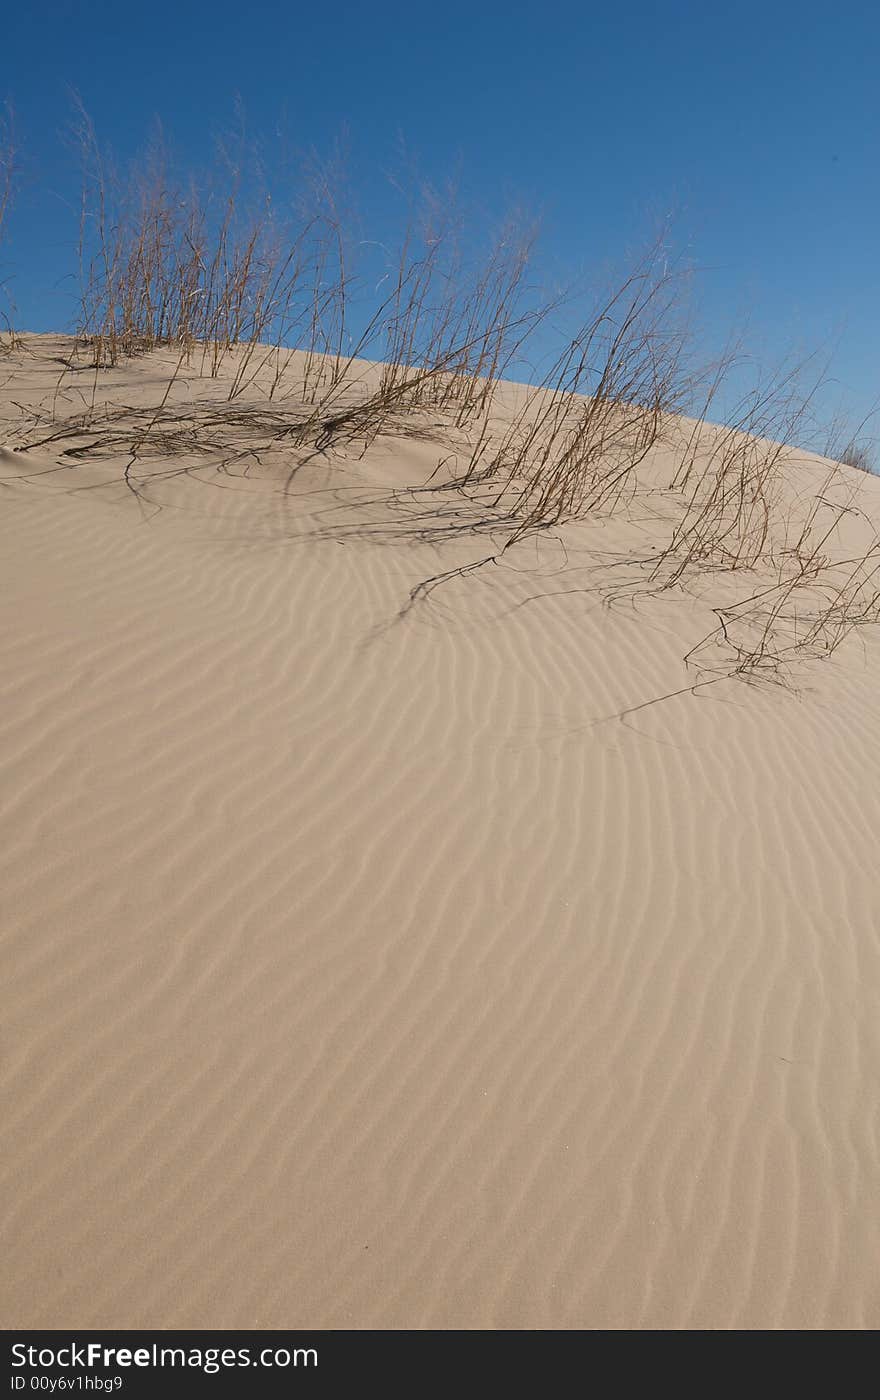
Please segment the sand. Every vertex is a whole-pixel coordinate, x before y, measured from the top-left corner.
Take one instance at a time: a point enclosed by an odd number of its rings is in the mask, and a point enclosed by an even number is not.
[[[868,631],[782,688],[726,683],[613,717],[690,683],[681,657],[712,625],[706,602],[680,594],[646,607],[603,608],[551,539],[509,568],[489,567],[396,622],[410,588],[431,573],[485,553],[485,541],[419,542],[382,505],[387,486],[422,485],[445,453],[435,437],[381,440],[367,455],[315,459],[289,480],[281,455],[251,472],[157,477],[148,511],[118,482],[125,453],[64,458],[57,444],[14,452],[52,405],[64,342],[36,336],[0,365],[0,889],[2,893],[2,1320],[7,1327],[624,1328],[859,1328],[880,1326],[880,876],[879,636]],[[104,375],[102,394],[154,403],[169,358],[156,355]],[[92,390],[81,371],[63,381],[63,411],[74,412]],[[880,481],[865,480],[863,496],[880,520]]]

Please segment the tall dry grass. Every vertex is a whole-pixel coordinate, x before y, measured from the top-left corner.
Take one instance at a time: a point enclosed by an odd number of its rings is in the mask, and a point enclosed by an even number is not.
[[[640,490],[640,469],[670,429],[678,442],[676,465],[666,481],[652,480],[669,530],[647,564],[646,590],[663,592],[711,574],[738,580],[735,600],[716,606],[719,627],[688,657],[694,665],[725,648],[730,668],[750,677],[781,671],[793,657],[830,652],[877,611],[877,542],[872,536],[857,555],[831,548],[856,506],[823,489],[805,512],[792,509],[788,470],[797,442],[804,440],[820,380],[806,383],[804,364],[760,374],[743,390],[743,351],[735,344],[713,365],[696,371],[686,304],[687,270],[669,262],[662,237],[598,298],[537,296],[531,274],[535,230],[525,218],[509,218],[479,254],[467,243],[466,222],[454,199],[419,186],[396,246],[383,245],[381,276],[364,267],[341,160],[307,163],[297,195],[285,207],[247,177],[242,155],[224,162],[209,181],[175,183],[160,140],[123,178],[117,173],[81,107],[76,135],[84,169],[79,337],[97,367],[162,346],[174,348],[176,361],[222,383],[237,432],[251,416],[233,413],[232,403],[254,389],[275,404],[260,418],[266,430],[297,448],[327,452],[344,443],[371,441],[430,411],[454,434],[465,463],[452,488],[480,497],[501,538],[493,559],[528,537],[594,512],[612,513]],[[521,395],[516,412],[494,415],[498,384],[529,361],[540,328],[544,347],[558,318],[570,326]],[[152,418],[139,424],[135,456],[153,435],[197,442],[199,425],[176,423],[169,384]],[[424,597],[458,570],[429,579],[412,597]],[[853,439],[838,457],[863,465]],[[682,439],[684,411],[694,416]]]
[[[242,159],[230,161],[206,182],[175,186],[161,142],[156,142],[125,176],[121,176],[100,143],[88,113],[79,104],[74,136],[83,171],[80,249],[80,311],[76,334],[98,368],[163,345],[178,348],[214,378],[230,357],[235,361],[227,393],[233,399],[270,374],[269,396],[286,398],[294,392],[309,410],[309,427],[330,438],[348,430],[374,435],[393,413],[429,404],[453,412],[462,424],[487,406],[495,384],[507,370],[537,318],[524,315],[522,304],[533,234],[526,224],[510,219],[482,257],[466,259],[458,246],[455,209],[425,190],[392,262],[371,294],[358,268],[342,163],[308,161],[298,191],[283,218],[270,192],[245,189]],[[352,410],[349,391],[363,357],[382,363],[378,386]]]
[[[277,235],[270,198],[264,195],[246,215],[240,215],[241,172],[234,164],[226,171],[225,185],[205,188],[192,179],[183,188],[172,182],[163,143],[158,138],[125,176],[120,175],[99,141],[89,114],[78,106],[75,138],[82,164],[82,202],[80,226],[80,310],[76,337],[89,348],[97,366],[114,365],[122,358],[163,346],[179,347],[190,357],[197,354],[201,369],[216,378],[226,356],[235,346],[259,344],[284,308],[300,270],[295,246],[286,249]]]
[[[687,323],[682,314],[683,271],[669,266],[659,240],[626,276],[588,310],[539,383],[526,394],[521,407],[500,437],[482,436],[475,445],[462,480],[464,487],[476,481],[497,485],[496,501],[519,518],[513,541],[533,531],[552,528],[589,511],[612,507],[627,494],[637,469],[659,439],[667,416],[681,411],[691,394],[691,372],[687,363]]]
[[[711,422],[712,411],[730,374],[740,367],[737,352],[726,354],[709,377],[708,388],[671,483],[671,490],[680,494],[685,507],[655,568],[654,578],[662,578],[665,587],[675,584],[693,568],[735,570],[753,567],[784,545],[786,532],[779,529],[784,509],[783,472],[822,380],[803,385],[810,364],[794,363],[769,374],[759,373],[754,383],[736,396],[719,424]]]
[[[377,354],[380,362],[378,382],[371,391],[352,402],[347,394],[349,362],[304,428],[304,433],[316,432],[322,447],[337,439],[359,437],[368,443],[408,413],[428,409],[445,414],[451,427],[460,428],[488,415],[499,380],[546,315],[546,308],[530,300],[526,276],[535,232],[530,226],[508,220],[482,255],[464,259],[456,245],[453,225],[406,230],[396,257],[387,296],[375,310],[356,349],[356,355]]]

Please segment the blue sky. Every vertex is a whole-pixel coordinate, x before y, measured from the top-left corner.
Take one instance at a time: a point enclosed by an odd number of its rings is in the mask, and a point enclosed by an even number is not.
[[[383,175],[402,136],[428,177],[460,169],[464,190],[488,211],[518,199],[543,215],[542,249],[549,268],[566,276],[634,249],[661,215],[674,210],[678,239],[698,266],[701,310],[718,342],[746,314],[755,351],[772,358],[788,351],[837,344],[833,367],[849,410],[857,418],[880,394],[877,327],[880,298],[878,139],[880,132],[880,7],[866,4],[766,3],[565,4],[519,3],[334,5],[188,0],[97,7],[47,0],[5,14],[0,92],[15,104],[21,144],[21,187],[0,259],[25,328],[64,329],[72,313],[76,231],[76,169],[62,136],[70,120],[69,89],[77,88],[100,133],[123,158],[143,143],[153,117],[160,116],[182,162],[205,164],[240,95],[251,130],[272,141],[280,130],[294,147],[326,149],[344,127],[360,202],[380,221],[387,188]]]

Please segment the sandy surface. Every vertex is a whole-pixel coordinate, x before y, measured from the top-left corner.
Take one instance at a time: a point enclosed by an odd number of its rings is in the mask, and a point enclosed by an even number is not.
[[[380,442],[367,456],[308,462],[291,480],[289,447],[248,469],[156,475],[146,513],[118,480],[124,453],[63,459],[56,445],[12,452],[35,427],[24,410],[53,405],[61,341],[34,337],[27,353],[0,362],[0,698],[2,953],[2,1321],[16,1327],[858,1328],[880,1326],[880,740],[880,636],[868,633],[797,677],[799,692],[726,683],[615,719],[617,712],[690,683],[681,657],[712,625],[707,604],[682,596],[608,610],[580,586],[576,562],[553,543],[443,590],[435,604],[394,620],[414,583],[486,551],[482,542],[420,543],[386,489],[423,483],[445,453],[435,437]],[[168,365],[160,355],[103,376],[101,394],[154,402]],[[92,391],[82,373],[62,383],[65,413]],[[632,524],[590,527],[612,549]],[[864,483],[880,518],[880,480]]]

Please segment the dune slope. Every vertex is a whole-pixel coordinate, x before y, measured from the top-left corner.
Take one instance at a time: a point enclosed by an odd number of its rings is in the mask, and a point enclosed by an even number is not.
[[[880,640],[869,632],[783,689],[726,683],[617,715],[690,684],[681,657],[707,630],[708,605],[688,596],[609,609],[588,592],[554,541],[444,588],[430,605],[396,616],[422,578],[486,552],[484,541],[421,542],[387,514],[383,489],[424,483],[444,453],[431,437],[378,443],[363,460],[316,458],[288,483],[278,462],[244,473],[163,477],[146,511],[119,480],[120,454],[67,459],[51,444],[21,452],[23,404],[48,411],[59,373],[54,339],[34,338],[0,375],[0,649],[0,889],[2,893],[2,1316],[7,1327],[870,1327],[880,1325],[880,885],[878,881]],[[161,376],[155,356],[109,374],[110,392],[148,398]]]

